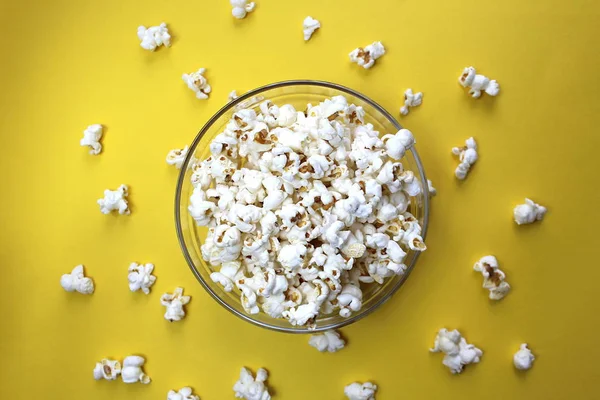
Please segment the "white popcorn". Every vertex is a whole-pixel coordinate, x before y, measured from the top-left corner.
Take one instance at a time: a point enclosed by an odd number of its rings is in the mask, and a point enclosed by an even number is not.
[[[493,300],[499,300],[506,296],[506,295],[510,290],[510,285],[505,280],[505,274],[499,269],[499,265],[496,257],[491,255],[480,258],[480,260],[476,262],[473,268],[476,271],[481,272],[484,278],[483,287],[484,288],[489,290],[489,298]]]
[[[102,359],[100,362],[96,363],[93,373],[94,379],[98,380],[102,379],[111,380],[116,380],[121,373],[121,365],[119,361],[115,360],[106,359]]]
[[[252,12],[255,7],[255,2],[249,2],[249,4],[247,0],[230,0],[232,8],[232,15],[238,19],[242,19],[246,17],[247,13]]]
[[[103,133],[103,129],[102,125],[98,124],[94,124],[87,127],[83,133],[83,137],[80,141],[81,146],[90,146],[89,154],[98,155],[102,150],[102,144],[100,143]]]
[[[384,136],[383,139],[385,146],[386,152],[392,159],[396,160],[400,160],[405,155],[406,151],[413,147],[416,142],[412,133],[412,132],[406,129],[401,129],[394,135],[389,134]]]
[[[162,305],[166,307],[164,318],[171,322],[179,321],[185,317],[184,305],[188,304],[190,300],[190,296],[183,296],[183,288],[177,287],[173,294],[166,293],[162,295],[160,300]]]
[[[145,49],[150,51],[154,51],[158,47],[163,45],[169,48],[171,44],[170,41],[171,37],[169,33],[167,28],[166,23],[162,22],[159,26],[154,26],[147,28],[144,26],[139,26],[137,31],[137,35],[141,43],[140,42],[141,47]]]
[[[200,400],[199,396],[193,394],[193,392],[192,388],[188,387],[183,387],[177,392],[173,391],[175,390],[170,390],[167,395],[167,400]]]
[[[344,348],[346,342],[341,338],[339,333],[332,330],[330,330],[320,334],[311,335],[309,341],[309,345],[317,349],[318,351],[323,352],[327,351],[331,353],[336,352]]]
[[[195,92],[197,98],[202,100],[207,99],[209,94],[212,90],[206,79],[203,75],[205,74],[206,70],[205,68],[200,68],[199,70],[190,74],[183,74],[182,77],[183,81],[187,84],[188,88]]]
[[[233,388],[235,393],[235,397],[248,400],[270,400],[271,397],[265,384],[268,377],[268,374],[266,370],[262,368],[258,369],[256,374],[256,378],[254,378],[251,372],[246,368],[242,366],[239,379],[235,384]]]
[[[352,51],[349,55],[351,62],[354,62],[366,69],[370,69],[374,65],[376,60],[385,54],[385,49],[381,42],[377,41],[365,47],[364,49],[360,47]]]
[[[473,66],[464,68],[462,75],[460,76],[458,80],[462,87],[470,87],[469,94],[474,98],[480,98],[482,90],[490,96],[495,96],[499,93],[500,89],[498,84],[495,80],[491,80],[483,75],[477,74],[475,69]]]
[[[443,327],[438,333],[435,340],[434,348],[430,349],[431,352],[441,352],[445,354],[443,365],[447,366],[453,374],[456,374],[462,372],[464,366],[469,364],[478,363],[483,352],[472,344],[468,344],[461,334],[457,330],[449,331]]]
[[[104,198],[97,201],[100,207],[100,211],[104,214],[109,214],[112,210],[117,210],[119,214],[124,215],[129,215],[130,211],[126,197],[128,196],[128,188],[126,184],[121,184],[118,189],[114,191],[108,190],[108,189],[104,191]]]
[[[428,179],[427,181],[428,185],[428,190],[430,198],[431,197],[436,196],[437,192],[436,188],[433,186],[432,181]]]
[[[471,137],[465,141],[465,146],[460,148],[455,147],[451,150],[453,154],[459,157],[460,163],[457,167],[455,171],[455,175],[458,179],[463,180],[465,179],[471,167],[478,159],[477,146],[475,139]]]
[[[320,22],[317,20],[309,16],[308,16],[304,19],[303,24],[303,30],[304,40],[307,41],[309,40],[314,32],[321,27]]]
[[[187,145],[182,149],[174,149],[170,151],[169,152],[166,158],[166,160],[167,164],[171,165],[175,165],[177,169],[181,169],[182,166],[188,153],[188,147]]]
[[[533,223],[533,222],[542,220],[548,210],[544,207],[527,198],[526,198],[524,204],[517,205],[514,209],[513,213],[515,222],[519,225]]]
[[[403,115],[407,115],[409,112],[409,107],[414,107],[418,106],[422,104],[422,100],[423,94],[420,92],[413,94],[412,89],[408,88],[404,94],[404,106],[401,107],[400,112]]]
[[[92,294],[94,291],[94,283],[92,279],[84,276],[83,265],[77,265],[70,274],[63,274],[60,280],[61,285],[66,291],[71,292],[76,291],[82,294]]]
[[[377,390],[377,385],[370,382],[366,382],[362,384],[358,382],[355,382],[345,387],[344,392],[345,396],[350,400],[375,400],[375,394]]]
[[[129,265],[128,271],[128,277],[129,287],[132,292],[142,290],[143,293],[148,294],[150,293],[150,287],[156,282],[156,277],[152,273],[154,269],[154,265],[149,263],[147,264],[138,264],[134,262]]]
[[[230,101],[230,102],[238,98],[239,97],[236,90],[234,90],[230,92],[228,96],[228,101]]]
[[[515,367],[519,370],[526,370],[530,369],[533,365],[533,361],[535,360],[535,356],[533,355],[531,351],[528,347],[526,343],[520,344],[520,349],[514,354],[513,361]]]
[[[140,382],[144,384],[148,384],[151,380],[149,376],[145,374],[142,368],[145,362],[144,358],[140,356],[129,356],[124,359],[123,363],[123,367],[121,372],[121,376],[124,383],[133,383]]]

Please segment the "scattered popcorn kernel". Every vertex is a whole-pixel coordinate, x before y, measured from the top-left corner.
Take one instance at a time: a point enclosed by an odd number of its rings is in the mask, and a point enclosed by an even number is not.
[[[169,152],[166,158],[166,160],[167,164],[171,165],[175,165],[177,169],[181,169],[182,166],[187,156],[188,150],[188,146],[186,146],[182,149],[174,149],[170,151]]]
[[[362,384],[358,382],[355,382],[345,387],[344,392],[345,396],[350,400],[375,400],[375,394],[377,390],[377,385],[370,382],[366,382]]]
[[[464,87],[470,88],[469,93],[473,98],[480,98],[482,90],[490,96],[495,96],[499,93],[500,89],[498,84],[495,80],[491,80],[483,75],[477,74],[475,68],[471,66],[471,67],[464,68],[463,72],[458,81]]]
[[[184,305],[188,304],[190,300],[190,296],[183,296],[183,288],[177,287],[173,294],[166,293],[162,295],[160,300],[162,305],[166,307],[164,318],[171,322],[179,321],[185,317]]]
[[[250,370],[242,366],[239,379],[234,385],[233,389],[235,393],[235,397],[248,400],[269,400],[272,399],[264,382],[268,379],[268,374],[265,369],[261,368],[257,371],[256,378],[254,378]]]
[[[89,146],[90,148],[89,153],[93,155],[98,155],[102,150],[102,146],[100,142],[103,133],[103,129],[102,125],[98,124],[94,124],[87,127],[84,132],[83,137],[80,141],[80,146]]]
[[[441,352],[445,354],[442,364],[449,368],[453,374],[461,373],[464,367],[469,364],[478,363],[483,352],[472,344],[468,344],[466,341],[457,330],[449,331],[443,327],[438,333],[435,340],[434,348],[430,349],[431,352]]]
[[[76,291],[82,294],[92,294],[94,291],[94,283],[92,279],[84,276],[84,269],[83,265],[77,265],[70,274],[66,274],[62,275],[60,282],[62,287],[67,291],[70,292]]]
[[[114,210],[118,210],[118,213],[122,215],[129,215],[130,211],[126,197],[128,196],[128,189],[127,185],[121,184],[118,189],[114,191],[108,190],[108,189],[104,191],[104,198],[97,201],[100,207],[100,211],[104,214],[108,214]]]
[[[467,139],[463,148],[455,147],[451,150],[453,154],[459,157],[460,162],[455,171],[455,176],[460,180],[464,180],[466,177],[471,167],[478,159],[477,146],[476,142],[472,136],[471,138]]]
[[[200,400],[200,396],[194,395],[192,389],[189,387],[184,387],[177,392],[173,391],[175,390],[169,390],[167,400]]]
[[[484,278],[483,287],[484,288],[489,290],[489,298],[493,300],[499,300],[506,296],[506,295],[510,290],[510,285],[505,280],[505,274],[499,269],[499,265],[496,257],[491,255],[480,258],[480,260],[476,262],[473,268],[476,271],[481,272]]]
[[[369,45],[364,48],[360,47],[352,51],[349,55],[351,62],[354,62],[366,69],[370,69],[374,65],[376,60],[385,54],[385,49],[381,42],[377,41]]]
[[[123,363],[123,367],[121,372],[121,376],[124,383],[133,383],[140,382],[144,384],[148,384],[151,380],[149,376],[145,374],[142,368],[145,362],[144,358],[140,356],[129,356],[124,359]]]
[[[253,11],[255,7],[255,2],[249,2],[246,0],[229,0],[232,7],[232,14],[235,18],[240,19],[245,18],[247,14]]]
[[[528,347],[526,343],[522,343],[518,351],[514,355],[513,360],[515,368],[519,370],[526,370],[530,369],[533,365],[535,358],[531,351]]]
[[[156,277],[152,273],[155,265],[149,263],[147,264],[138,264],[134,262],[129,265],[128,272],[129,272],[128,277],[129,287],[132,292],[142,290],[143,293],[148,294],[150,293],[150,287],[156,282]]]
[[[238,98],[239,97],[236,90],[234,90],[230,92],[228,96],[228,99],[230,102]]]
[[[519,225],[533,223],[533,222],[542,220],[548,210],[544,207],[527,198],[526,197],[524,205],[523,203],[515,207],[513,213],[515,222]]]
[[[436,196],[437,192],[436,188],[433,186],[432,181],[428,179],[427,181],[428,183],[428,188],[429,196],[431,197]]]
[[[341,338],[339,333],[333,330],[329,330],[321,334],[317,334],[311,335],[309,341],[309,345],[317,349],[318,351],[323,352],[327,351],[331,353],[336,352],[344,348],[346,342]]]
[[[119,361],[115,360],[106,359],[102,359],[100,362],[96,363],[95,367],[93,371],[93,375],[96,380],[104,379],[109,380],[116,380],[121,372],[121,365]]]
[[[412,89],[408,88],[404,94],[404,106],[400,110],[401,115],[407,115],[409,112],[409,108],[418,106],[422,104],[422,100],[423,94],[420,92],[413,94]]]
[[[211,91],[211,87],[208,83],[205,77],[203,76],[207,69],[204,68],[200,68],[199,70],[190,74],[183,74],[182,77],[183,81],[187,84],[188,88],[195,92],[197,98],[202,100],[207,99],[209,94]]]
[[[314,32],[321,27],[320,22],[317,20],[309,16],[308,16],[304,19],[303,24],[303,28],[304,40],[307,41],[309,40]]]
[[[154,26],[147,28],[144,26],[139,26],[137,32],[138,37],[141,42],[140,44],[142,48],[150,51],[154,51],[158,47],[163,45],[169,48],[171,44],[170,41],[171,37],[169,33],[167,28],[166,23],[162,22],[159,26]]]

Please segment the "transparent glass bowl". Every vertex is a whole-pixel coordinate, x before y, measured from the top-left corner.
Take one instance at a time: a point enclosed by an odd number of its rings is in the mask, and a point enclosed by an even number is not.
[[[406,258],[407,271],[404,275],[388,278],[383,285],[373,284],[363,286],[363,308],[348,318],[343,318],[336,313],[318,318],[314,330],[304,326],[292,326],[287,320],[273,318],[262,312],[252,315],[244,312],[237,289],[228,293],[210,279],[211,268],[202,258],[200,248],[207,234],[207,227],[198,227],[188,212],[189,199],[194,189],[190,180],[192,172],[188,167],[193,157],[202,160],[210,156],[209,145],[215,136],[223,131],[234,112],[242,108],[254,107],[258,112],[258,105],[265,100],[271,100],[275,105],[291,104],[298,110],[305,110],[308,103],[315,105],[327,98],[338,95],[344,95],[349,102],[363,107],[366,113],[365,122],[371,123],[381,135],[397,132],[402,127],[394,118],[379,105],[365,96],[348,88],[328,82],[301,80],[269,84],[251,91],[229,103],[215,114],[200,131],[189,148],[189,152],[181,170],[176,190],[175,209],[176,230],[183,253],[194,275],[211,296],[224,307],[239,317],[249,322],[262,327],[290,333],[310,333],[338,328],[352,323],[368,315],[388,300],[402,285],[414,267],[420,253],[409,251]],[[427,231],[429,207],[428,185],[423,167],[414,147],[406,155],[402,162],[406,169],[412,170],[419,179],[424,190],[421,195],[411,199],[409,210],[420,222],[424,239]]]

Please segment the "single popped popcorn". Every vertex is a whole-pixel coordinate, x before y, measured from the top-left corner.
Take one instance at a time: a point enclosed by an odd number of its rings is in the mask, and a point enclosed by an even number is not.
[[[206,79],[203,75],[205,74],[206,70],[205,68],[200,68],[199,70],[190,74],[183,74],[182,77],[183,81],[187,84],[188,88],[195,92],[198,99],[208,99],[208,96],[211,91],[211,87],[208,83]]]
[[[182,149],[174,149],[170,151],[169,152],[166,158],[166,160],[167,164],[171,165],[175,165],[177,169],[181,169],[182,166],[187,156],[188,151],[188,147],[187,145]]]
[[[173,294],[166,293],[162,295],[160,300],[162,305],[166,307],[166,311],[164,315],[164,318],[171,322],[179,321],[185,317],[185,313],[184,306],[189,303],[191,296],[183,296],[183,288],[177,287]]]
[[[84,269],[83,265],[77,265],[70,274],[63,274],[60,280],[61,285],[66,291],[71,292],[76,291],[82,294],[92,294],[94,291],[94,283],[92,279],[84,276]]]
[[[128,277],[129,287],[132,292],[136,291],[141,290],[146,294],[150,294],[150,287],[156,282],[156,277],[152,273],[155,265],[149,263],[147,264],[138,264],[134,262],[129,265],[128,272],[129,272]]]
[[[139,26],[137,32],[138,37],[141,42],[140,44],[142,48],[150,51],[154,51],[158,47],[163,45],[169,48],[171,44],[170,41],[171,37],[169,33],[167,28],[166,23],[162,22],[159,26],[154,26],[147,28],[144,26]]]
[[[126,197],[128,196],[128,188],[126,184],[121,184],[118,189],[114,191],[108,190],[108,189],[104,191],[104,198],[97,201],[100,207],[100,211],[104,214],[109,214],[112,210],[117,210],[119,214],[124,215],[129,215],[130,211]]]
[[[262,368],[258,369],[256,374],[256,378],[254,378],[251,372],[246,368],[242,366],[239,379],[234,385],[233,389],[235,393],[235,397],[248,400],[270,400],[271,397],[265,384],[268,374],[266,370]]]
[[[484,288],[489,290],[489,298],[493,300],[500,300],[509,292],[511,287],[505,280],[505,274],[499,269],[499,265],[496,257],[491,255],[480,258],[480,260],[476,262],[473,268],[476,271],[481,272],[484,278],[483,287]]]
[[[121,371],[121,376],[124,383],[133,383],[140,382],[144,384],[148,384],[151,380],[149,376],[145,374],[142,368],[145,362],[144,358],[140,356],[133,356],[133,355],[125,358],[123,362],[123,367]]]
[[[103,133],[103,129],[102,125],[98,124],[94,124],[87,127],[83,133],[83,137],[80,141],[80,146],[86,146],[90,147],[89,154],[98,155],[102,150],[102,144],[100,143]]]
[[[246,0],[229,0],[232,7],[232,14],[236,19],[242,19],[246,17],[247,13],[252,12],[255,7],[255,2],[249,2]]]
[[[514,220],[518,225],[534,223],[533,222],[542,220],[548,210],[544,207],[527,198],[526,198],[524,204],[517,205],[514,209],[513,213],[514,217]]]
[[[403,115],[407,115],[409,112],[409,107],[414,107],[418,106],[422,104],[422,100],[423,94],[420,92],[413,94],[412,89],[408,88],[404,94],[404,105],[401,107],[400,112]]]
[[[472,344],[468,344],[461,334],[457,330],[449,331],[443,327],[438,333],[435,340],[434,348],[430,349],[431,352],[441,352],[445,354],[443,365],[447,366],[453,374],[461,373],[464,367],[469,364],[478,363],[483,352]]]
[[[317,349],[318,351],[323,352],[327,351],[331,353],[336,352],[344,348],[346,342],[341,338],[339,333],[333,330],[323,332],[322,334],[317,334],[311,335],[309,341],[309,345]]]
[[[167,400],[200,400],[199,396],[193,394],[193,392],[192,388],[188,387],[184,387],[177,392],[173,391],[175,390],[170,390],[167,395]]]
[[[354,62],[366,69],[370,69],[374,65],[376,60],[385,54],[385,49],[381,42],[377,41],[369,45],[364,48],[360,47],[352,51],[349,55],[351,62]]]
[[[531,351],[528,347],[526,343],[522,343],[518,351],[514,354],[513,361],[515,368],[522,370],[526,370],[530,369],[533,365],[535,358]]]
[[[93,375],[96,380],[104,379],[109,380],[116,380],[121,373],[121,365],[119,361],[115,360],[106,359],[102,359],[100,362],[96,363],[95,367],[93,371]]]
[[[321,27],[320,22],[317,20],[309,16],[308,16],[304,19],[303,24],[303,30],[304,40],[307,41],[309,40],[314,32]]]
[[[366,382],[362,384],[358,382],[355,382],[345,387],[344,392],[345,396],[350,400],[375,400],[375,394],[377,390],[377,385],[370,382]]]
[[[236,90],[234,90],[230,92],[228,96],[228,101],[230,101],[230,102],[238,98],[239,97]]]
[[[460,162],[455,171],[455,176],[460,180],[464,180],[466,177],[471,167],[478,159],[477,144],[474,138],[470,136],[470,138],[466,140],[464,148],[454,147],[451,153],[459,157]]]
[[[458,81],[464,87],[470,87],[469,93],[474,98],[480,98],[482,90],[490,96],[495,96],[499,93],[500,89],[498,84],[495,80],[491,80],[483,75],[477,74],[475,69],[473,66],[464,68],[463,72]]]
[[[437,195],[437,191],[435,187],[433,186],[432,181],[428,179],[427,181],[428,185],[428,188],[429,196],[432,197]]]

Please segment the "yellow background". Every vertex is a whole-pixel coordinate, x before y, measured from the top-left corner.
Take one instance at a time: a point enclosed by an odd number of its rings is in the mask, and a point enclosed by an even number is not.
[[[342,399],[345,384],[370,379],[381,386],[376,399],[591,399],[600,397],[598,266],[599,228],[599,67],[600,7],[598,1],[478,1],[474,0],[302,1],[259,0],[256,10],[243,21],[233,20],[227,0],[71,1],[2,1],[0,5],[0,168],[3,174],[0,202],[0,399],[163,399],[168,390],[191,384],[203,400],[234,398],[232,388],[241,366],[269,368],[269,385],[279,399]],[[355,88],[397,115],[406,87],[424,92],[424,104],[400,120],[417,137],[417,148],[439,193],[433,200],[427,250],[404,287],[376,313],[342,331],[349,346],[337,354],[321,354],[307,345],[307,336],[291,336],[254,327],[227,312],[207,295],[186,266],[175,235],[173,205],[177,171],[164,163],[167,150],[189,143],[208,118],[224,105],[231,89],[242,92],[270,82],[301,78],[328,80]],[[456,328],[485,352],[481,362],[455,377],[441,364],[442,356],[428,352],[438,328]],[[154,379],[149,386],[92,380],[93,363],[104,357],[123,357],[133,353],[147,356],[146,372]],[[471,264],[487,253],[496,254],[514,290],[503,300],[492,304]],[[501,94],[495,98],[471,99],[456,81],[463,67],[470,65],[501,83]],[[456,163],[449,151],[471,135],[479,141],[480,159],[465,182],[460,183],[452,176]],[[115,189],[122,182],[130,185],[132,216],[101,215],[96,202],[106,188]],[[178,324],[165,322],[159,296],[179,284],[192,296],[187,318]],[[152,53],[141,49],[135,32],[138,24],[155,25],[165,20],[174,38],[172,47]],[[155,263],[158,279],[149,296],[128,291],[126,274],[131,261]],[[60,276],[82,262],[97,285],[93,297],[64,292],[59,285]],[[518,228],[512,221],[512,207],[528,196],[550,208],[544,222]],[[389,52],[368,72],[349,62],[347,52],[380,39]],[[213,89],[209,101],[198,101],[181,80],[181,74],[204,66]],[[78,144],[84,129],[95,122],[105,125],[104,152],[95,158]],[[538,359],[528,373],[515,372],[511,358],[521,342],[529,342]],[[322,29],[306,44],[302,39],[302,21],[308,14],[322,21]]]

